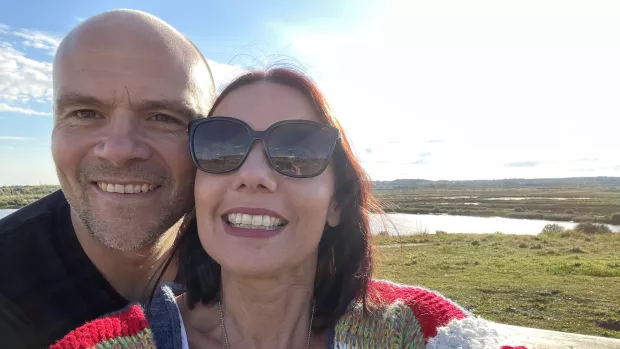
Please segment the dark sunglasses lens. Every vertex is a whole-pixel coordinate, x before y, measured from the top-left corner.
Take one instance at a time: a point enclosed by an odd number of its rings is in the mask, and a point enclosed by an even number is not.
[[[251,141],[247,129],[241,124],[236,122],[216,120],[203,123],[197,126],[194,132],[193,143],[193,151],[199,167],[206,172],[217,173],[227,172],[235,169],[241,162],[248,148]]]
[[[307,124],[284,124],[273,129],[269,135],[268,148],[272,161],[277,170],[284,174],[295,177],[313,176],[319,174],[325,167],[333,149],[336,134],[331,130],[323,127]]]

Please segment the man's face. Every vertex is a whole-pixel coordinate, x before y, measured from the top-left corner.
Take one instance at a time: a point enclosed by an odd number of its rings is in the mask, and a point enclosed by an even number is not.
[[[58,60],[55,75],[55,121],[52,136],[52,153],[61,185],[74,213],[96,240],[111,248],[124,251],[138,249],[152,242],[191,208],[195,170],[188,151],[187,123],[198,115],[194,112],[208,98],[194,81],[193,76],[208,72],[196,63],[197,68],[188,67],[187,57],[183,60],[153,45],[146,44],[142,47],[122,47],[101,49],[84,44],[63,54]]]

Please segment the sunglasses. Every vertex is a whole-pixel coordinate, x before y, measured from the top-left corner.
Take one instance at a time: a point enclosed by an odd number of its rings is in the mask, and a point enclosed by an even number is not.
[[[327,167],[340,136],[339,130],[331,126],[307,120],[284,120],[271,125],[268,129],[261,131],[255,131],[247,123],[235,118],[214,116],[192,120],[188,126],[191,156],[197,168],[205,172],[215,174],[229,173],[240,168],[246,159],[254,142],[258,140],[262,141],[270,165],[274,170],[283,175],[296,178],[307,178],[316,176],[322,173]]]

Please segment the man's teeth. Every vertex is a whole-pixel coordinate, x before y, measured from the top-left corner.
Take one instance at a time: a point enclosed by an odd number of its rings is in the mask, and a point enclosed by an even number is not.
[[[275,217],[264,215],[253,215],[238,213],[232,213],[228,215],[228,220],[231,225],[238,227],[249,229],[275,229],[284,223],[282,219]]]
[[[128,184],[124,185],[120,184],[115,184],[103,182],[97,182],[97,184],[102,191],[107,192],[114,193],[131,194],[135,194],[143,192],[153,191],[157,186],[152,184]]]

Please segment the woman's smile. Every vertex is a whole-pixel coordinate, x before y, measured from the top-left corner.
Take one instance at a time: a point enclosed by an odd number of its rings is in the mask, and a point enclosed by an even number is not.
[[[224,224],[224,230],[228,233],[235,236],[253,238],[266,238],[274,236],[283,231],[288,222],[281,215],[274,211],[262,208],[248,208],[242,207],[229,210],[221,217]]]

